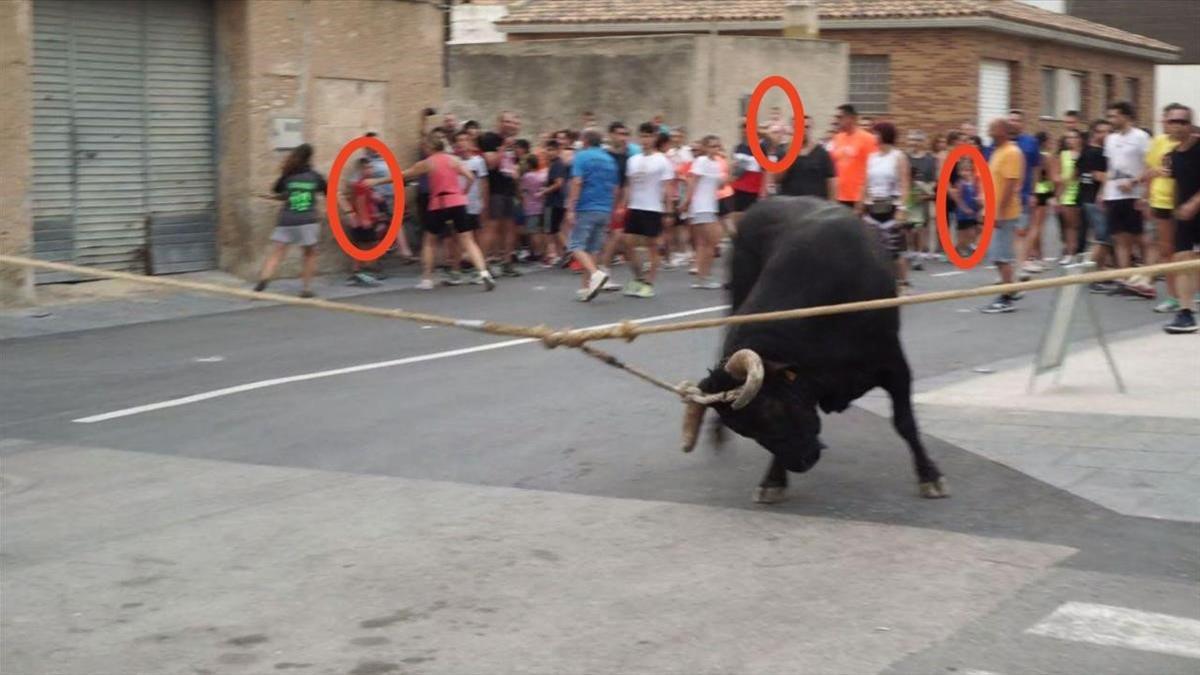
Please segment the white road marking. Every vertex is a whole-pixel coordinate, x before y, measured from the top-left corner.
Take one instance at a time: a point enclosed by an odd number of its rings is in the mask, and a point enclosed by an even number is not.
[[[108,412],[71,420],[76,423],[90,424],[168,408],[180,406],[265,388],[305,381],[442,359],[533,343],[539,341],[532,338],[522,338],[471,347],[409,357],[258,381],[195,394],[188,396]],[[726,310],[729,305],[721,305],[636,319],[631,322],[638,324],[655,322]],[[608,328],[619,324],[603,324],[588,328]]]
[[[194,359],[195,362],[202,363],[212,363],[224,361],[225,357],[218,355],[215,356],[205,357],[198,357]]]
[[[1113,606],[1075,602],[1070,602],[1062,605],[1036,625],[1024,632],[1065,640],[1120,647],[1200,659],[1200,621],[1192,619]]]
[[[928,276],[935,277],[945,277],[964,274],[965,272],[961,270],[952,271],[932,274]]]
[[[960,671],[960,675],[1002,675],[992,671],[988,671],[972,669],[969,669],[964,671]]]

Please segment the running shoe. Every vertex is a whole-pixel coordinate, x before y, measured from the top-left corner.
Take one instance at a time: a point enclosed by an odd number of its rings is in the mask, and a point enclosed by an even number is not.
[[[983,313],[989,314],[1006,313],[1016,311],[1009,297],[1002,295],[994,301],[980,310]]]
[[[456,269],[450,269],[445,274],[442,283],[448,286],[458,286],[464,284],[465,280],[460,272]]]
[[[596,270],[590,277],[584,301],[590,301],[604,288],[609,279],[609,275],[605,272],[601,270]]]
[[[1129,294],[1145,299],[1154,300],[1157,296],[1156,292],[1153,286],[1143,283],[1133,282],[1129,282],[1123,284]]]
[[[1064,255],[1056,261],[1059,266],[1064,266],[1072,263],[1074,259],[1072,255]]]
[[[641,282],[637,280],[632,280],[626,283],[622,291],[622,295],[629,297],[637,297],[641,286]]]
[[[314,291],[308,290],[304,290],[299,293],[299,298],[311,299],[317,297]]]
[[[495,281],[491,274],[485,271],[478,274],[479,283],[482,283],[485,287],[485,292],[489,292],[495,289],[496,285]]]
[[[501,267],[501,276],[513,278],[521,277],[522,273],[516,269],[512,262],[506,262]]]
[[[655,291],[653,285],[648,283],[640,283],[636,297],[646,299],[655,297]]]
[[[911,267],[912,270],[917,271],[924,271],[924,265],[919,258],[914,258]]]
[[[379,286],[380,282],[375,278],[365,272],[360,271],[353,275],[357,286],[370,287]]]
[[[1107,294],[1114,290],[1117,286],[1115,282],[1109,281],[1102,281],[1100,282],[1093,282],[1088,285],[1088,289],[1091,293],[1098,294]]]
[[[1164,331],[1171,334],[1176,334],[1195,333],[1198,329],[1197,323],[1191,310],[1181,309],[1176,315],[1173,321],[1164,326]]]
[[[1181,309],[1178,301],[1173,298],[1167,298],[1154,307],[1153,310],[1156,313],[1172,313],[1177,312]]]
[[[706,290],[721,290],[725,287],[722,283],[708,279],[700,278],[689,286],[693,289]]]
[[[575,292],[575,299],[580,302],[587,302],[591,299],[588,294],[588,289],[577,289]]]
[[[621,290],[621,286],[614,282],[608,281],[602,285],[601,290],[605,292],[616,292]],[[598,269],[605,275],[606,279],[610,279],[610,273],[608,269],[602,267]]]
[[[256,283],[253,289],[256,292],[261,292],[265,290],[269,282],[266,280],[261,280]]]
[[[1036,261],[1028,261],[1021,267],[1021,271],[1027,274],[1038,274],[1047,271]]]
[[[433,280],[428,278],[424,278],[416,285],[416,289],[426,291],[433,290],[435,287]]]

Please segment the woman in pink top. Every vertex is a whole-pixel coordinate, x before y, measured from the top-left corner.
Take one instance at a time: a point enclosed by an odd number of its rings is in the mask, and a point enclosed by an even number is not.
[[[494,290],[495,282],[487,268],[481,251],[474,238],[474,231],[479,228],[478,218],[470,216],[466,210],[468,201],[466,193],[475,177],[465,164],[451,154],[444,136],[431,134],[428,142],[434,153],[402,172],[405,178],[413,178],[425,174],[429,175],[429,204],[421,254],[424,276],[417,287],[422,290],[434,289],[433,271],[438,240],[453,235],[478,271],[479,279],[488,291]],[[466,177],[465,185],[459,178]]]

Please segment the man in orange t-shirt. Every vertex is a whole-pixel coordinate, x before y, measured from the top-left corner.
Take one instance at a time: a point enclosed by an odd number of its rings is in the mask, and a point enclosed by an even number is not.
[[[862,198],[866,177],[868,156],[877,149],[877,143],[873,134],[859,127],[857,111],[851,104],[843,104],[837,108],[835,116],[838,131],[831,140],[829,150],[834,163],[836,174],[836,195],[839,202],[854,209],[858,214],[862,212]]]

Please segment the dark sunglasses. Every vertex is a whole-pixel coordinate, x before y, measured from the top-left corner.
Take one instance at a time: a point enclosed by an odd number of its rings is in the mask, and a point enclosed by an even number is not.
[[[1190,124],[1192,120],[1184,119],[1166,119],[1164,122],[1167,124]]]

